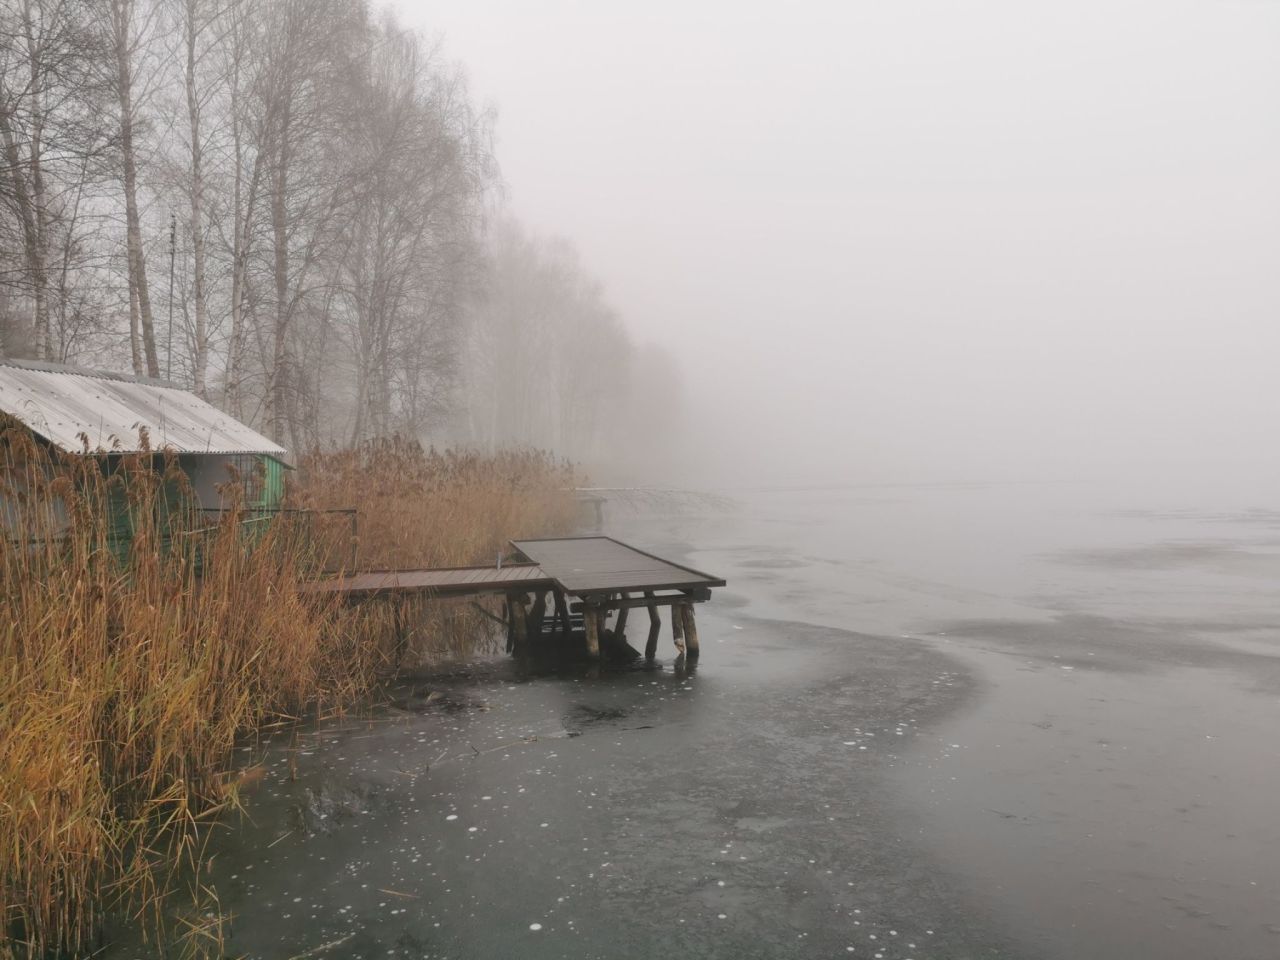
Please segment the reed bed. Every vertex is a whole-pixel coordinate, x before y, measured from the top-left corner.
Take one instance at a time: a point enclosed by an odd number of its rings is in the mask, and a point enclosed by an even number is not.
[[[508,552],[508,539],[568,534],[575,527],[574,467],[543,452],[528,450],[483,454],[467,451],[437,451],[401,438],[369,442],[355,448],[306,456],[300,464],[294,493],[296,505],[319,512],[358,504],[355,556],[361,569],[406,569],[491,564]],[[391,603],[367,605],[364,616],[369,626],[388,636],[400,632],[391,663],[394,668],[416,667],[498,650],[505,640],[493,622],[503,615],[500,599],[436,601],[410,596]],[[343,555],[343,549],[331,547],[329,555]]]
[[[355,448],[306,456],[300,461],[294,495],[297,506],[324,510],[358,506],[358,559],[362,569],[383,569],[492,563],[510,539],[568,532],[573,526],[575,505],[571,492],[576,482],[572,466],[540,451],[509,451],[492,454],[428,449],[405,439],[372,441]]]
[[[173,461],[146,454],[114,458],[110,472],[95,457],[53,457],[23,430],[0,427],[0,516],[6,534],[0,552],[0,805],[0,957],[81,956],[95,950],[107,919],[138,925],[153,943],[173,943],[177,932],[166,922],[179,895],[201,916],[217,896],[201,882],[206,828],[236,803],[243,779],[231,767],[236,740],[273,722],[346,707],[366,695],[405,649],[394,641],[386,617],[298,590],[313,570],[311,549],[288,523],[255,524],[253,537],[235,508],[213,523],[187,507],[185,479]],[[468,455],[431,452],[399,441],[305,459],[296,496],[299,506],[359,506],[360,561],[365,566],[468,562],[490,558],[507,536],[565,531],[573,519],[567,469],[537,454]],[[463,617],[436,613],[419,619],[417,642],[433,655],[468,653]],[[182,942],[190,953],[220,951],[216,924],[192,920]],[[123,510],[133,531],[124,543],[117,534]]]

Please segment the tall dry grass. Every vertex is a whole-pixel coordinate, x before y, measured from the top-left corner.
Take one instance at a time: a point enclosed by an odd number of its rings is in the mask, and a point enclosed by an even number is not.
[[[0,552],[0,805],[0,957],[40,957],[59,950],[74,956],[91,952],[108,916],[128,918],[157,942],[174,939],[166,924],[176,892],[196,903],[217,897],[200,883],[205,827],[237,801],[238,779],[231,766],[235,739],[276,720],[351,702],[369,691],[393,651],[385,618],[298,590],[308,550],[288,524],[273,524],[250,538],[234,509],[215,524],[182,505],[185,479],[171,460],[159,468],[151,455],[126,456],[108,477],[92,457],[54,459],[23,430],[0,428],[0,498],[6,535]],[[563,530],[573,515],[564,469],[541,456],[516,454],[491,458],[424,452],[410,444],[396,443],[308,459],[298,499],[304,504],[360,507],[360,553],[374,565],[464,562],[486,558],[506,536]],[[219,950],[217,927],[192,923],[184,943],[192,952]],[[110,503],[129,512],[134,532],[126,549],[113,535]]]
[[[293,493],[297,506],[315,509],[358,508],[358,560],[363,569],[393,569],[492,563],[510,539],[568,532],[573,527],[575,506],[570,490],[576,484],[572,466],[539,451],[513,451],[491,454],[425,449],[413,441],[392,439],[365,443],[353,449],[309,455],[300,461]]]
[[[308,456],[300,463],[293,497],[299,506],[320,511],[358,504],[356,555],[360,569],[401,569],[489,564],[509,552],[508,539],[568,534],[575,524],[574,473],[572,466],[539,451],[510,451],[493,454],[425,449],[411,441],[393,439],[366,443],[357,448]],[[434,601],[419,595],[367,605],[362,615],[367,629],[398,638],[393,647],[393,667],[406,668],[497,651],[505,641],[493,621],[503,615],[501,599]]]

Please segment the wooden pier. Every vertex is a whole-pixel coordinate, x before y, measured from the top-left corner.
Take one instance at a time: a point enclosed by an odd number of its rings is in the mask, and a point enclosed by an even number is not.
[[[506,597],[508,649],[519,656],[538,644],[582,638],[588,657],[636,655],[626,643],[625,631],[630,610],[645,608],[650,618],[644,656],[654,659],[661,626],[660,608],[669,607],[673,638],[678,650],[692,660],[700,655],[693,605],[710,599],[712,589],[726,585],[724,580],[645,552],[609,537],[591,536],[511,541],[515,562],[475,567],[359,572],[314,584],[310,589],[338,594],[349,600],[422,594],[442,597],[473,597],[498,594]]]

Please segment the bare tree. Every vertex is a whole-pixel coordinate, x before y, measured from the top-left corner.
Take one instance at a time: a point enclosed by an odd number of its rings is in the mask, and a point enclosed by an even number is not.
[[[471,311],[463,405],[468,439],[490,449],[518,444],[545,447],[573,457],[588,459],[615,454],[614,444],[627,435],[625,413],[633,395],[634,350],[618,317],[605,300],[599,284],[584,271],[572,246],[563,240],[548,241],[531,235],[510,221],[500,222],[492,232],[488,279]]]
[[[476,241],[482,197],[493,173],[488,152],[488,116],[472,108],[460,70],[439,67],[434,49],[425,48],[416,36],[385,20],[377,29],[358,83],[353,116],[345,126],[350,153],[356,158],[357,197],[336,250],[339,282],[335,302],[355,379],[351,440],[420,430],[441,416],[449,396],[464,295],[475,279],[480,250]]]
[[[225,401],[232,414],[244,417],[244,368],[247,334],[245,314],[248,301],[248,275],[253,236],[253,226],[262,182],[261,156],[255,148],[255,125],[249,109],[256,78],[253,8],[248,0],[228,0],[217,18],[218,50],[227,89],[226,122],[230,139],[230,209],[229,238],[223,237],[230,260],[229,314],[230,330],[226,348]]]
[[[173,372],[193,388],[295,447],[406,433],[422,435],[461,411],[470,439],[490,445],[537,444],[587,456],[601,447],[604,421],[626,406],[634,353],[616,317],[567,244],[540,240],[504,223],[485,238],[488,205],[498,178],[491,145],[492,114],[472,101],[463,70],[442,58],[440,46],[371,13],[363,0],[9,0],[0,6],[0,212],[0,335],[4,348],[70,361],[86,353],[128,355],[136,371],[158,375],[162,368],[147,261],[172,211],[182,211],[175,237]]]
[[[58,297],[60,286],[51,290],[50,275],[59,246],[65,253],[75,249],[80,205],[91,162],[104,143],[94,109],[98,91],[91,68],[99,52],[87,27],[87,6],[78,0],[23,0],[0,7],[0,148],[3,154],[3,174],[0,178],[0,201],[11,211],[19,228],[20,270],[8,279],[32,302],[31,346],[37,357],[52,359],[57,353],[51,317],[63,309]],[[70,225],[59,217],[70,193],[74,210]]]
[[[362,35],[363,9],[342,0],[276,0],[268,13],[265,54],[259,84],[261,119],[259,153],[266,158],[274,313],[268,348],[265,400],[267,429],[277,438],[301,439],[297,408],[297,371],[292,364],[294,326],[314,278],[311,273],[332,229],[337,212],[349,199],[341,165],[335,162],[333,121],[343,112],[345,58],[342,44]]]
[[[204,203],[205,188],[200,98],[197,79],[197,47],[209,22],[198,0],[183,0],[182,20],[184,53],[184,85],[190,141],[189,194],[190,221],[189,226],[193,255],[192,295],[194,301],[193,366],[193,388],[202,398],[207,395],[206,377],[208,362],[208,309],[206,299],[206,281]]]
[[[112,79],[118,103],[119,135],[118,145],[125,210],[131,341],[135,372],[144,373],[142,361],[145,357],[145,372],[150,376],[159,377],[160,371],[143,245],[138,199],[136,136],[137,132],[135,70],[150,19],[149,11],[139,12],[138,0],[105,0],[105,24],[112,54]]]

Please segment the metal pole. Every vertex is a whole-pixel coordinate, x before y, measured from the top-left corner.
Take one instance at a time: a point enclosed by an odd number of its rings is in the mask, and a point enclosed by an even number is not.
[[[176,213],[171,211],[170,254],[169,289],[168,320],[168,336],[166,374],[166,380],[172,380],[173,315],[173,302],[176,246]]]

